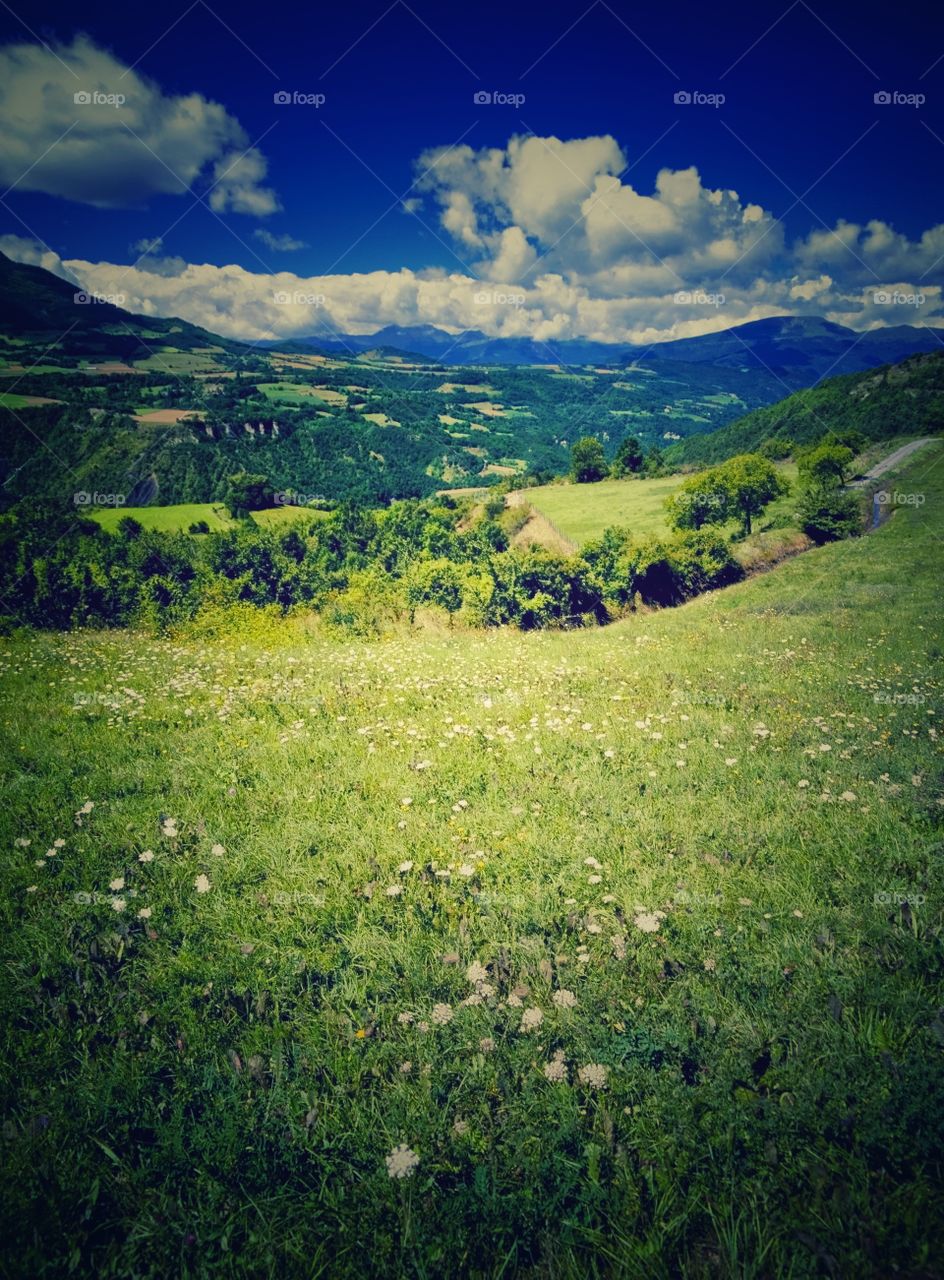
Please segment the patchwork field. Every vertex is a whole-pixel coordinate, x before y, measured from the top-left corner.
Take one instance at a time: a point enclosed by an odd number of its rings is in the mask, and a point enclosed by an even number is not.
[[[897,487],[925,500],[900,506],[875,534],[801,555],[774,572],[675,609],[583,633],[464,633],[436,623],[371,644],[335,637],[322,624],[239,609],[162,638],[135,632],[11,636],[0,647],[3,1013],[3,1232],[21,1274],[562,1277],[933,1277],[941,1254],[944,769],[940,731],[944,650],[940,610],[944,468],[940,444],[901,474]]]

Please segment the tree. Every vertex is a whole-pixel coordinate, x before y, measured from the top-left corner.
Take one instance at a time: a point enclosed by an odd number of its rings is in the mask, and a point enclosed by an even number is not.
[[[825,488],[844,484],[847,480],[849,468],[854,456],[852,449],[845,446],[827,443],[823,443],[802,452],[797,459],[799,473],[814,487]]]
[[[571,478],[576,483],[591,483],[605,479],[609,472],[601,442],[596,437],[588,436],[577,440],[571,449]]]
[[[653,476],[661,474],[665,460],[663,451],[657,446],[653,446],[645,456],[644,471],[647,476]]]
[[[693,476],[665,501],[670,523],[678,530],[697,530],[708,524],[723,525],[733,518],[739,518],[745,535],[751,532],[753,520],[775,498],[788,491],[789,486],[771,462],[757,454],[742,454]]]
[[[628,436],[617,446],[613,467],[613,474],[620,477],[630,474],[635,474],[642,470],[644,459],[644,451],[641,442],[634,436]]]
[[[743,533],[748,536],[751,532],[753,519],[775,498],[789,491],[789,485],[771,462],[757,454],[742,454],[732,458],[718,467],[728,492],[731,514],[740,516]]]
[[[758,449],[760,455],[773,461],[779,461],[788,458],[795,449],[794,441],[786,437],[772,436],[762,442]]]
[[[677,530],[698,530],[708,524],[725,524],[731,517],[730,493],[720,466],[710,468],[689,478],[681,484],[677,490],[666,499],[665,504],[670,525]]]
[[[273,505],[273,490],[266,476],[242,471],[228,477],[225,503],[235,518],[245,518],[249,512],[263,509]]]

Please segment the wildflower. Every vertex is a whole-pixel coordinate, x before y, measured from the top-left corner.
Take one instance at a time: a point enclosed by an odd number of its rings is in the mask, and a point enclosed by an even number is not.
[[[603,1089],[607,1082],[608,1068],[600,1064],[589,1064],[577,1070],[580,1083],[595,1089]]]
[[[602,877],[597,874],[593,874],[588,877],[588,884],[595,885],[601,883]]]
[[[26,893],[35,893],[38,889],[38,885],[34,885],[26,886]]]
[[[809,788],[810,784],[809,780],[805,779],[801,779],[798,783],[798,788],[802,789]]]
[[[125,880],[120,877],[112,880],[109,884],[109,889],[116,892],[123,890],[125,887]]]
[[[218,857],[223,857],[226,851],[225,848],[222,844],[216,843],[211,847],[211,855]]]
[[[653,933],[658,931],[660,927],[660,922],[658,914],[653,913],[641,912],[635,916],[634,921],[637,928],[646,933]]]
[[[14,847],[27,848],[31,843],[31,839],[24,837],[17,837],[14,841]]]
[[[574,1008],[578,1002],[574,992],[567,989],[561,989],[554,992],[552,999],[554,1004],[560,1008]]]
[[[702,964],[706,972],[714,972],[716,968],[716,962],[714,958],[710,957],[706,957]]]
[[[113,910],[119,913],[125,909],[126,905],[126,899],[119,896],[111,897],[111,905]]]
[[[738,763],[738,759],[734,757],[726,757],[725,762],[726,766],[731,767]]]
[[[194,884],[197,893],[202,894],[209,892],[212,886],[210,881],[205,874],[201,874],[195,879]]]
[[[399,865],[397,869],[399,873],[404,874],[408,873],[413,869],[414,863],[410,860],[402,861]]]
[[[388,1175],[392,1178],[404,1178],[412,1176],[419,1162],[419,1156],[405,1144],[398,1144],[385,1159]]]
[[[144,863],[148,863],[154,860],[154,853],[150,850],[144,850],[138,857],[139,862]]]
[[[855,793],[849,790],[846,790],[841,794],[840,798],[844,801],[849,803],[854,802],[857,798]]]
[[[406,1060],[400,1064],[399,1070],[401,1074],[409,1075],[412,1071],[412,1061]]]
[[[456,1117],[452,1127],[453,1133],[457,1136],[463,1136],[468,1132],[469,1128],[468,1122],[461,1118]]]
[[[138,918],[146,920],[151,918],[152,912],[151,908],[146,907],[138,910],[137,914]]]
[[[474,867],[467,863],[463,863],[458,869],[458,874],[465,878],[471,878],[475,873]]]
[[[486,968],[477,961],[474,961],[468,968],[466,972],[466,978],[470,983],[475,984],[482,982],[488,977]]]
[[[550,1061],[543,1067],[543,1073],[548,1080],[555,1083],[566,1082],[567,1074],[565,1055],[563,1050],[556,1050]]]
[[[492,1052],[495,1047],[494,1039],[490,1037],[485,1037],[479,1040],[479,1049],[483,1054]]]
[[[522,1033],[527,1033],[535,1030],[540,1026],[543,1021],[543,1012],[540,1008],[533,1007],[525,1009],[523,1014],[520,1029]]]
[[[401,1011],[397,1016],[398,1023],[402,1025],[409,1025],[415,1021],[415,1015],[409,1011]]]
[[[61,838],[57,838],[53,843],[53,848],[60,849],[64,847],[66,843],[65,839]]]
[[[584,865],[596,870],[601,870],[602,866],[596,858],[592,857],[588,857],[584,859]]]
[[[388,886],[385,892],[387,897],[395,897],[403,893],[402,885],[397,884],[393,884]]]
[[[453,1010],[450,1005],[443,1003],[437,1003],[433,1008],[431,1014],[432,1022],[438,1025],[444,1025],[451,1021],[453,1014]]]

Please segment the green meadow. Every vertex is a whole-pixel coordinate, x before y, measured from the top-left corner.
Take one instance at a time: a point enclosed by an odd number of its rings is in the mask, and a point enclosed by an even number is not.
[[[579,546],[601,535],[607,527],[626,526],[636,535],[663,535],[669,532],[664,502],[685,479],[684,475],[677,474],[658,478],[606,480],[588,484],[576,484],[564,481],[524,490],[524,499],[549,520],[567,538]],[[770,526],[790,522],[795,501],[789,494],[769,506],[761,523]],[[779,464],[778,468],[788,481],[796,481],[796,467],[792,464]]]
[[[944,535],[944,452],[935,444],[895,480],[904,501],[875,533],[801,554],[772,572],[676,608],[581,632],[464,631],[431,613],[376,640],[356,640],[303,613],[285,617],[244,606],[209,612],[178,632],[15,633],[0,643],[2,737],[3,1234],[19,1275],[627,1278],[931,1277],[940,1271],[944,1021],[941,546]],[[667,490],[628,481],[626,494],[651,493],[651,513]]]

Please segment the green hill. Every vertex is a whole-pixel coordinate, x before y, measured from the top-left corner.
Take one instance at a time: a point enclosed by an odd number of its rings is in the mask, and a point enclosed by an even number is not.
[[[752,451],[772,436],[803,443],[811,442],[830,431],[858,430],[869,440],[940,433],[944,421],[944,351],[912,356],[897,364],[831,379],[815,387],[799,391],[771,406],[759,408],[715,432],[690,436],[667,452],[674,462],[715,462],[736,454]]]
[[[241,343],[229,340],[180,319],[136,315],[107,300],[98,300],[78,285],[37,266],[16,262],[0,251],[0,340],[14,338],[17,346],[47,340],[55,344],[57,356],[109,357],[124,360],[147,357],[156,348],[166,343],[179,350],[208,349],[236,353],[249,350]]]

